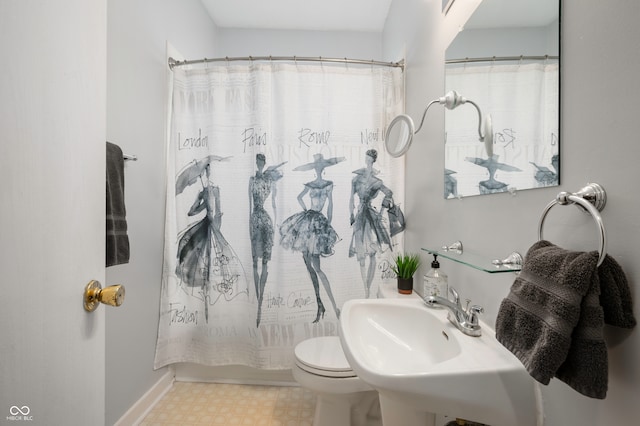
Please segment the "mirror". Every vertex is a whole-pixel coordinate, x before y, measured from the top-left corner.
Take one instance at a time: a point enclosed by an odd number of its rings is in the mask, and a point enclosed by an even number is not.
[[[385,145],[387,152],[394,157],[400,157],[409,149],[415,132],[413,121],[409,115],[402,114],[395,117],[388,126],[385,138]]]
[[[445,112],[445,143],[444,198],[462,197],[559,185],[559,70],[560,0],[483,0],[464,27],[446,50],[445,92],[455,90],[477,103],[484,116],[482,133],[487,134],[487,128],[493,127],[492,138],[485,138],[485,144],[478,144],[477,132],[469,127],[469,122],[478,121],[472,108],[461,108]]]

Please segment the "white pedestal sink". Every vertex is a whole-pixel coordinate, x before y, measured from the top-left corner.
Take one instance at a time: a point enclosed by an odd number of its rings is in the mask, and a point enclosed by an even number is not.
[[[489,424],[493,426],[536,426],[536,401],[533,381],[517,358],[496,341],[494,331],[482,322],[483,334],[479,337],[471,337],[463,334],[448,321],[446,309],[429,309],[421,299],[364,299],[350,300],[343,305],[340,321],[340,339],[349,363],[360,378],[379,391],[384,425],[422,426],[434,424],[434,413],[445,414]]]

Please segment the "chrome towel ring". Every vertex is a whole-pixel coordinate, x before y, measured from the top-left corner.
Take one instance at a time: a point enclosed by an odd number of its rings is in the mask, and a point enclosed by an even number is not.
[[[576,193],[560,192],[555,199],[547,205],[543,212],[539,222],[538,233],[539,240],[543,240],[543,227],[544,221],[550,209],[557,204],[565,205],[570,204],[576,204],[591,214],[597,225],[600,236],[599,258],[597,265],[600,266],[604,260],[607,254],[606,250],[607,244],[606,232],[604,226],[601,216],[599,212],[603,210],[606,204],[606,193],[602,187],[596,183],[590,183]]]

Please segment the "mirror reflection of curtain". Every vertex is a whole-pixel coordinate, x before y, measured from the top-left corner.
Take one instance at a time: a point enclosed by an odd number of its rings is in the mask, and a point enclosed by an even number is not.
[[[285,369],[292,365],[293,346],[310,337],[337,334],[339,309],[346,300],[376,293],[381,280],[394,278],[385,270],[386,260],[402,247],[402,233],[392,238],[391,246],[376,254],[375,272],[371,288],[364,288],[359,261],[350,256],[350,244],[354,230],[350,218],[352,183],[371,149],[376,151],[375,175],[392,193],[394,205],[404,203],[404,160],[391,158],[384,149],[383,135],[390,120],[402,111],[404,93],[402,71],[398,68],[324,64],[300,65],[273,62],[236,65],[176,67],[173,72],[169,145],[167,149],[167,194],[163,286],[155,367],[177,362],[191,362],[208,365],[246,365],[258,368]],[[388,204],[383,204],[385,193],[368,201],[388,229]]]
[[[445,174],[457,180],[457,195],[466,196],[558,185],[559,171],[558,119],[559,115],[558,68],[557,60],[540,63],[505,63],[495,62],[478,66],[473,64],[448,66],[446,74],[446,90],[454,90],[477,103],[485,114],[491,114],[494,131],[494,157],[489,159],[477,137],[477,113],[474,108],[464,106],[453,111],[447,111],[445,118],[446,143],[445,148]],[[445,199],[455,196],[450,188],[445,188]]]

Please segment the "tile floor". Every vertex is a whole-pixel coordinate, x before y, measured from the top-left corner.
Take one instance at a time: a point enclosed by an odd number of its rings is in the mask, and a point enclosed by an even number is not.
[[[209,425],[222,426],[232,425],[267,426],[312,426],[315,407],[315,396],[309,391],[299,387],[279,386],[269,386],[205,383],[175,382],[172,388],[156,405],[140,424],[140,426]]]

